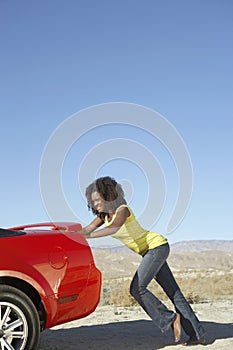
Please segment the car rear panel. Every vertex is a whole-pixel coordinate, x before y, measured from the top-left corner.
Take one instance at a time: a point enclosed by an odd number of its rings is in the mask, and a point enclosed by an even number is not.
[[[7,270],[9,274],[22,279],[33,285],[38,291],[44,303],[47,313],[47,317],[46,328],[62,323],[83,317],[92,312],[96,307],[99,301],[101,284],[101,273],[95,266],[91,250],[86,240],[81,234],[73,233],[56,230],[34,230],[26,231],[25,229],[26,234],[17,236],[5,237],[0,238],[1,251],[0,258],[0,271]]]

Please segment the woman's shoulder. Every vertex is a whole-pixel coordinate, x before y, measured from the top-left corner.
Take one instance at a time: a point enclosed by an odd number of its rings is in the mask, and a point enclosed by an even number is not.
[[[125,212],[127,211],[128,212],[128,216],[132,217],[131,216],[133,215],[133,212],[130,207],[126,204],[123,204],[119,206],[116,210],[115,215],[119,212],[125,211]]]
[[[129,210],[131,212],[132,212],[131,208],[126,204],[121,204],[121,205],[117,207],[116,212],[120,210],[123,210],[125,208]]]

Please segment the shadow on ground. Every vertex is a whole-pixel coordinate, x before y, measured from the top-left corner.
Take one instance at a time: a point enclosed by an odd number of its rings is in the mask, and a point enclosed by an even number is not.
[[[173,344],[177,350],[180,348],[185,349],[181,344],[175,345],[173,341],[172,330],[163,335],[158,329],[157,330],[151,321],[143,320],[138,321],[132,321],[111,323],[107,324],[95,325],[44,331],[41,335],[41,340],[39,350],[85,350],[90,349],[95,350],[99,349],[110,350],[152,350],[161,349],[167,346],[170,348]],[[210,322],[201,322],[207,332],[207,343],[212,344],[219,339],[233,339],[233,326],[231,323],[225,324]],[[182,338],[184,342],[187,338],[185,333]]]

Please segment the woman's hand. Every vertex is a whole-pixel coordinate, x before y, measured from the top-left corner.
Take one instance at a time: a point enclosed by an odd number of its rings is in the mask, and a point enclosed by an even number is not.
[[[104,222],[100,217],[96,217],[90,224],[83,228],[78,232],[80,233],[86,238],[94,238],[91,235],[91,233],[101,226]]]

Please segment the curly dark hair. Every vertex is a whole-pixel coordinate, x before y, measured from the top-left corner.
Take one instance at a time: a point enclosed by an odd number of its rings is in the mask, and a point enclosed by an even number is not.
[[[87,205],[90,211],[91,209],[94,215],[100,216],[103,220],[108,211],[110,211],[115,212],[118,207],[123,204],[126,204],[126,201],[124,197],[124,192],[121,185],[113,178],[107,176],[105,177],[100,177],[90,184],[87,186],[86,190]],[[94,207],[92,199],[92,193],[94,192],[98,192],[104,201],[106,201],[106,213],[99,213]]]

